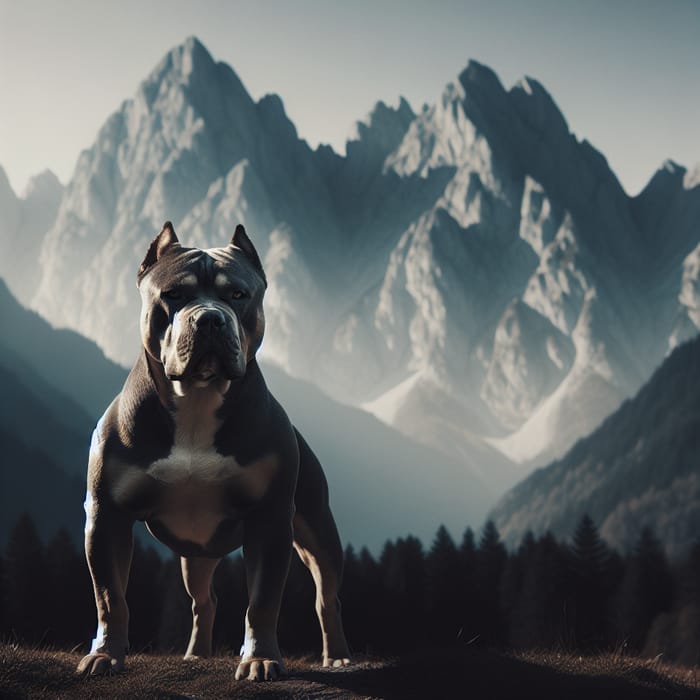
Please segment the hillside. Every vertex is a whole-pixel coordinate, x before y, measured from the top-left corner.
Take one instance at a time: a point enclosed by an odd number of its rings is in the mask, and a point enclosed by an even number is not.
[[[0,278],[0,313],[7,330],[0,335],[0,365],[7,368],[20,378],[25,376],[31,385],[37,381],[27,375],[35,374],[44,385],[48,384],[53,391],[47,392],[41,387],[42,401],[50,404],[56,391],[80,406],[80,411],[95,421],[120,389],[127,374],[124,368],[107,359],[94,342],[73,331],[54,328],[40,316],[22,306],[9,290],[4,280]],[[64,414],[67,421],[75,421],[77,412],[72,407],[68,410],[55,411],[57,415]],[[134,346],[134,357],[138,346]]]
[[[4,551],[7,539],[19,516],[26,511],[31,515],[40,534],[45,540],[54,535],[58,528],[66,528],[76,543],[82,541],[84,526],[83,504],[85,489],[85,479],[68,473],[50,454],[50,447],[29,444],[18,438],[12,431],[0,426],[0,438],[3,446],[2,463],[0,470],[0,551]],[[82,465],[85,471],[87,450]]]
[[[136,655],[130,658],[128,670],[120,677],[82,679],[74,674],[74,668],[79,658],[77,654],[25,649],[3,645],[0,649],[0,690],[5,698],[53,698],[57,696],[76,698],[112,697],[119,698],[153,698],[208,697],[273,698],[334,700],[339,698],[390,699],[473,697],[477,698],[508,699],[520,695],[524,686],[531,697],[614,700],[633,697],[642,700],[696,697],[696,679],[693,671],[634,659],[609,656],[588,658],[558,654],[533,654],[518,656],[472,650],[468,647],[426,651],[417,656],[388,660],[360,658],[359,663],[347,669],[321,669],[307,658],[292,659],[289,663],[290,678],[273,683],[252,683],[232,680],[236,664],[231,656],[185,662],[180,657]],[[458,674],[427,671],[436,668],[460,669]]]
[[[688,550],[700,530],[700,394],[697,390],[700,379],[700,336],[675,350],[634,398],[626,402],[593,433],[581,441],[563,458],[536,472],[506,494],[490,514],[506,540],[514,544],[529,530],[538,535],[547,530],[560,537],[568,537],[583,514],[588,513],[598,525],[606,542],[625,551],[630,549],[644,526],[650,526],[670,553],[676,556]]]

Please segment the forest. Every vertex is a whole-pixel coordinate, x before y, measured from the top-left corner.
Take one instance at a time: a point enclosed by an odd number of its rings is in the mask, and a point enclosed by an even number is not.
[[[429,646],[476,645],[487,648],[522,650],[541,649],[588,652],[609,651],[656,657],[687,665],[697,665],[700,657],[700,538],[684,559],[670,562],[650,528],[642,530],[632,551],[623,555],[606,546],[590,516],[582,516],[569,542],[562,542],[547,534],[537,539],[528,533],[515,551],[507,551],[493,522],[488,522],[478,536],[469,528],[458,542],[441,526],[427,551],[415,536],[386,542],[379,556],[347,546],[341,598],[347,637],[355,654],[400,654]],[[71,650],[83,650],[94,634],[96,620],[91,583],[84,556],[63,529],[46,543],[42,541],[30,516],[24,513],[15,523],[0,561],[0,640]],[[127,596],[130,612],[130,642],[132,652],[184,652],[190,630],[190,601],[183,587],[178,558],[162,559],[152,547],[144,547],[136,537]],[[294,554],[279,622],[280,645],[285,654],[320,652],[320,634],[314,611],[314,590],[310,575]],[[216,653],[239,653],[247,598],[243,559],[238,554],[221,560],[213,584],[219,601],[214,636]]]

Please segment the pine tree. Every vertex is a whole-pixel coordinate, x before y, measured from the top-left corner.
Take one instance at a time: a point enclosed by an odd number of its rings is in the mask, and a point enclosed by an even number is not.
[[[508,559],[507,551],[500,539],[500,535],[493,521],[488,521],[484,526],[477,553],[478,576],[477,585],[479,606],[478,631],[480,642],[487,644],[502,644],[505,640],[505,626],[501,609],[501,585],[502,579]]]
[[[660,613],[651,625],[643,651],[644,655],[653,656],[663,653],[664,659],[690,667],[698,665],[700,661],[700,538],[691,549],[686,558],[677,569],[675,583],[675,599],[672,609],[667,613]]]
[[[471,528],[467,527],[463,535],[459,550],[465,568],[473,570],[476,566],[476,554],[477,550],[476,546],[474,533]]]
[[[64,529],[60,529],[48,544],[46,552],[47,567],[52,583],[50,594],[50,612],[48,620],[50,631],[47,641],[69,649],[91,638],[95,630],[96,613],[92,583],[84,554],[78,553],[68,532]]]
[[[610,551],[602,539],[593,521],[588,515],[584,513],[576,529],[570,549],[571,585],[571,603],[570,608],[573,640],[577,647],[584,649],[600,649],[604,647],[608,638],[610,598],[614,585],[612,561]]]
[[[422,545],[417,538],[409,536],[385,547],[380,563],[382,569],[384,585],[387,593],[386,621],[391,638],[387,640],[391,647],[400,650],[417,646],[423,643],[426,623],[425,614],[426,585],[425,560]]]
[[[532,532],[528,531],[514,555],[508,558],[502,577],[500,591],[500,602],[504,623],[507,628],[507,636],[512,645],[512,627],[515,610],[520,600],[526,575],[533,562],[536,545]]]
[[[456,643],[463,633],[463,620],[460,616],[460,612],[463,608],[463,570],[461,557],[451,536],[444,526],[440,526],[426,559],[426,580],[429,635],[437,644],[444,645]]]
[[[533,545],[520,550],[524,556],[522,585],[510,615],[510,643],[518,649],[563,647],[566,637],[566,582],[567,560],[565,552],[549,531]]]
[[[617,596],[617,616],[619,641],[624,641],[630,649],[637,651],[641,650],[652,622],[657,615],[669,609],[672,603],[673,587],[672,577],[668,562],[662,547],[650,528],[643,528],[632,555],[629,559],[621,586]]]
[[[7,612],[8,624],[11,634],[27,642],[38,643],[44,640],[49,630],[47,621],[50,615],[50,603],[53,585],[47,570],[45,552],[32,518],[25,512],[18,519],[9,536],[6,554],[6,570]]]
[[[369,641],[364,618],[365,609],[364,600],[366,583],[363,578],[358,557],[352,545],[348,545],[344,553],[344,568],[343,579],[339,595],[342,605],[342,609],[344,628],[349,646],[353,649],[365,650]]]
[[[690,550],[687,560],[682,568],[680,579],[680,595],[682,603],[694,605],[700,607],[700,539],[698,539]]]
[[[345,553],[345,563],[343,581],[340,593],[343,610],[343,622],[349,645],[353,650],[369,653],[386,650],[385,636],[387,632],[384,628],[384,606],[386,594],[382,581],[382,574],[378,565],[367,548],[362,548],[358,556],[352,548],[348,547]]]
[[[458,615],[461,629],[460,639],[467,644],[479,636],[478,622],[480,616],[479,611],[478,588],[478,566],[477,549],[474,534],[471,528],[467,528],[463,535],[459,550],[461,574],[461,597]]]

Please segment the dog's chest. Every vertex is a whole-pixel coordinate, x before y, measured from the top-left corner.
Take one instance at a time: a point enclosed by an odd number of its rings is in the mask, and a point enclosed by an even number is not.
[[[247,507],[263,497],[276,470],[276,459],[272,454],[242,466],[232,455],[223,455],[215,448],[215,437],[223,422],[216,414],[221,402],[219,396],[201,392],[178,404],[174,413],[175,427],[174,443],[168,455],[151,463],[146,469],[131,467],[122,470],[115,484],[115,496],[124,503],[142,503],[143,516],[176,539],[201,545],[207,545],[223,521],[239,519]]]

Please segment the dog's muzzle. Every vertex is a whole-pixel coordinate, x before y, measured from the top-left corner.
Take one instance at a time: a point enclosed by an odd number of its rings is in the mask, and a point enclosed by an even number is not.
[[[168,379],[175,381],[190,379],[199,382],[206,382],[218,377],[233,379],[240,377],[244,373],[245,363],[242,359],[244,354],[238,322],[236,317],[212,306],[200,306],[193,309],[183,310],[177,314],[164,343],[163,362]]]

